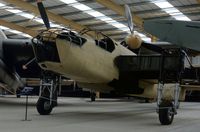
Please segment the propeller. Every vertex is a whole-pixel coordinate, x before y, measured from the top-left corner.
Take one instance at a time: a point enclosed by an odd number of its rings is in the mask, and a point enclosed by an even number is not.
[[[134,27],[132,17],[131,11],[128,5],[126,3],[125,8],[125,16],[128,22],[128,26],[132,35],[134,32]]]
[[[45,9],[43,5],[42,0],[37,0],[37,3],[38,9],[40,13],[40,15],[47,29],[51,28],[50,27],[50,25],[48,17]]]
[[[132,18],[133,18],[132,15],[131,11],[128,5],[123,6],[125,7],[125,16],[127,20],[129,29],[130,29],[131,34],[126,37],[125,40],[126,44],[130,47],[129,48],[133,49],[137,49],[140,48],[140,47],[142,43],[142,41],[139,35],[135,34],[134,33],[134,24]]]

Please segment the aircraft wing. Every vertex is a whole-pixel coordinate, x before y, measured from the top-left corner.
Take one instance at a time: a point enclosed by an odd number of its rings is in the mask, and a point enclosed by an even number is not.
[[[169,42],[173,44],[175,44],[179,46],[184,47],[195,50],[200,51],[200,22],[194,21],[186,21],[168,20],[148,20],[144,22],[144,30],[159,38],[160,40]]]

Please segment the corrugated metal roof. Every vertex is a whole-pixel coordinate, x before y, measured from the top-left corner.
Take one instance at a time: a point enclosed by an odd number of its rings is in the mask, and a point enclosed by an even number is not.
[[[100,20],[79,10],[75,8],[70,5],[65,4],[58,0],[47,0],[43,1],[45,7],[51,12],[62,16],[67,19],[72,20],[82,25],[84,25],[92,29],[107,32],[109,32],[109,35],[118,40],[122,39],[127,32],[121,31],[122,35],[116,34],[116,31],[118,34],[119,30],[119,29]],[[171,16],[157,6],[151,2],[146,0],[112,0],[115,4],[122,5],[127,4],[129,5],[131,9],[133,14],[138,16],[142,18],[143,19],[167,19],[171,18]],[[169,2],[192,20],[200,20],[200,3],[199,3],[195,0],[170,0]],[[6,9],[0,9],[0,19],[15,23],[16,24],[24,27],[28,27],[32,29],[39,28],[43,28],[44,26],[42,24],[32,20],[28,20],[27,18],[17,15],[19,14],[14,14],[5,10]],[[98,3],[94,0],[77,0],[80,2],[100,12],[125,25],[127,25],[125,17],[119,15],[115,12],[109,9]],[[0,3],[6,4],[13,7],[19,9],[13,5],[6,3],[6,0],[0,0]],[[27,0],[30,4],[35,5],[37,4],[32,0]],[[157,1],[159,0],[154,0]]]

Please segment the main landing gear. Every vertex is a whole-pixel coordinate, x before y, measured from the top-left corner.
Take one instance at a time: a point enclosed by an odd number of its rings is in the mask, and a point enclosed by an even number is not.
[[[94,92],[90,92],[90,96],[91,102],[94,102],[96,99],[96,93]]]
[[[176,83],[174,91],[174,98],[173,100],[169,100],[163,99],[163,94],[164,84],[160,82],[158,85],[157,102],[157,112],[159,116],[159,120],[162,125],[169,125],[173,122],[174,116],[175,115],[177,114],[177,110],[179,107],[179,96],[180,88],[179,83]]]
[[[52,109],[56,106],[57,106],[57,87],[59,83],[58,83],[60,78],[59,78],[56,76],[52,75],[48,73],[46,73],[41,80],[40,87],[39,98],[37,102],[37,105],[36,105],[38,113],[41,115],[47,115],[51,113]]]

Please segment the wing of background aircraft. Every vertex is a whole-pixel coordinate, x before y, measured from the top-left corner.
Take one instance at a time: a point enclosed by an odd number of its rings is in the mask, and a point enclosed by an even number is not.
[[[144,22],[144,30],[159,38],[160,40],[169,42],[173,44],[175,44],[179,46],[184,47],[191,49],[200,51],[200,22],[194,21],[186,21],[168,20],[149,20]]]

